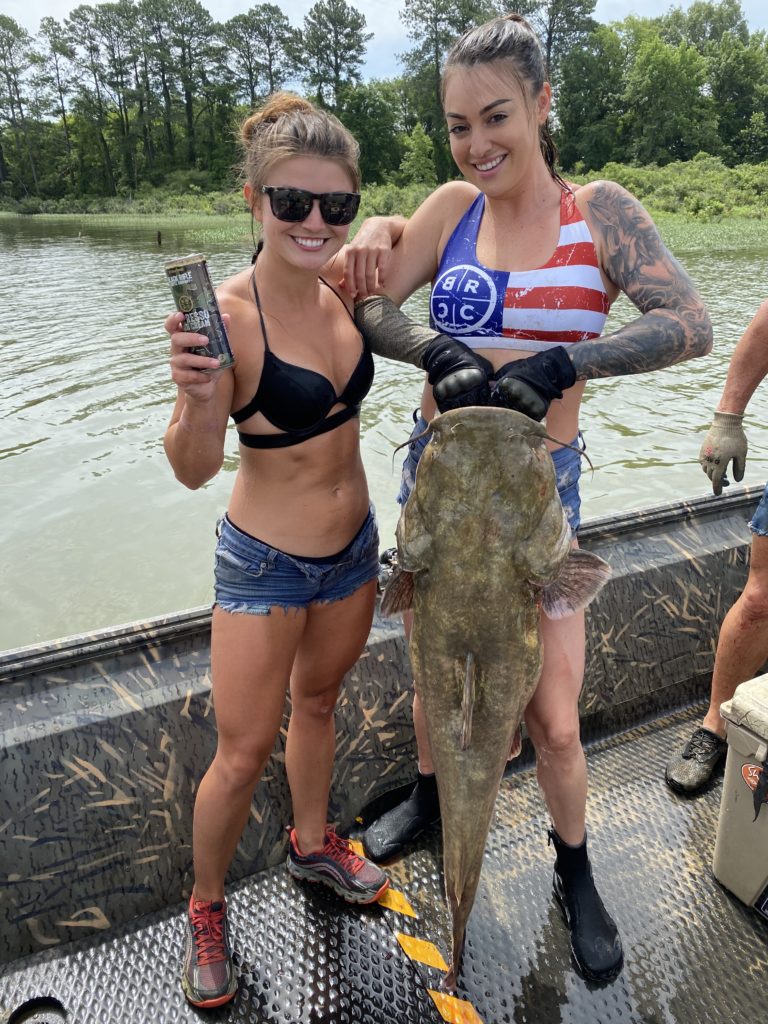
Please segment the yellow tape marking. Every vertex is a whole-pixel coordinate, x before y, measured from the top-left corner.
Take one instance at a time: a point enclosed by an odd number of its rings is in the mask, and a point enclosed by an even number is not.
[[[429,989],[428,991],[444,1020],[450,1024],[483,1024],[482,1018],[477,1013],[472,1004],[466,1001],[444,993]]]
[[[394,934],[406,954],[409,958],[446,972],[449,968],[440,952],[435,945],[430,942],[397,932]]]
[[[364,853],[363,846],[361,842],[356,840],[348,840],[349,847],[360,857],[364,857]]]
[[[400,892],[389,887],[378,901],[378,904],[399,913],[416,918],[417,914],[405,896]]]

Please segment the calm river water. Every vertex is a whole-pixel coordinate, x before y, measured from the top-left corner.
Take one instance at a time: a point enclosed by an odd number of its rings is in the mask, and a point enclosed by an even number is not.
[[[162,262],[171,256],[205,249],[215,281],[248,263],[248,244],[234,245],[194,233],[163,233],[161,249],[153,229],[102,230],[90,223],[51,227],[28,219],[0,219],[0,346],[4,365],[0,395],[0,493],[2,504],[2,547],[0,551],[0,650],[210,603],[215,519],[226,507],[238,459],[236,437],[230,427],[225,467],[215,480],[193,493],[176,482],[164,457],[161,441],[174,400],[162,320],[171,307]],[[710,357],[641,377],[592,382],[585,397],[583,427],[595,471],[583,475],[583,512],[585,518],[708,493],[709,483],[697,464],[697,451],[720,393],[732,347],[766,294],[768,247],[762,252],[677,253],[708,302],[715,326],[715,351]],[[385,547],[394,543],[400,454],[393,458],[393,448],[406,439],[421,389],[421,372],[382,360],[362,415],[363,452]],[[746,420],[750,449],[745,482],[760,483],[767,475],[766,387],[753,398]],[[610,314],[609,331],[637,314],[623,299]],[[426,315],[426,293],[413,298],[407,311],[422,320]]]

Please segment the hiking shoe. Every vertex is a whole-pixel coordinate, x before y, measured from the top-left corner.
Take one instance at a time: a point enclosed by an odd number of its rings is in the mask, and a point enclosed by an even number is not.
[[[182,985],[187,1000],[194,1006],[208,1008],[219,1006],[231,1000],[235,995],[237,983],[229,944],[225,901],[210,901],[198,900],[191,896],[188,910],[186,941]]]
[[[727,742],[716,734],[700,726],[693,733],[681,753],[671,759],[666,767],[665,778],[668,785],[677,793],[692,794],[703,788],[710,780],[727,753]]]
[[[387,861],[401,854],[425,831],[440,824],[441,819],[436,779],[434,775],[420,774],[408,798],[389,810],[367,827],[361,838],[366,856],[376,862]]]
[[[298,848],[295,829],[291,829],[287,862],[288,871],[295,878],[325,884],[349,903],[368,904],[377,901],[389,886],[389,878],[381,869],[354,851],[347,840],[340,838],[333,829],[327,828],[322,850],[303,855]]]

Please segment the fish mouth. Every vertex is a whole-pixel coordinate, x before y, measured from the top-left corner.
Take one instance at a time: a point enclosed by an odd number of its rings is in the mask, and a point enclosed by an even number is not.
[[[493,417],[504,417],[512,424],[516,424],[527,432],[540,433],[543,437],[545,433],[543,425],[537,421],[516,410],[500,406],[467,406],[436,414],[430,425],[430,430],[446,429],[451,428],[462,422],[476,422],[489,421]]]

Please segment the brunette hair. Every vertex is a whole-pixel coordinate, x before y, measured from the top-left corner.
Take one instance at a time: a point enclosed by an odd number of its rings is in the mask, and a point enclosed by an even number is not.
[[[441,95],[444,100],[447,77],[453,68],[466,67],[505,62],[508,71],[516,80],[524,95],[538,96],[547,78],[546,60],[539,40],[530,24],[522,15],[511,13],[493,19],[464,33],[454,44],[448,54],[442,76]],[[553,178],[563,186],[567,187],[556,170],[557,152],[547,120],[539,129],[539,139],[542,155]]]
[[[271,94],[262,108],[250,115],[240,126],[240,139],[244,154],[241,168],[244,179],[255,191],[266,182],[272,167],[280,161],[292,156],[316,156],[336,161],[349,173],[355,191],[360,189],[359,146],[351,133],[334,115],[316,107],[309,101],[287,91]]]

